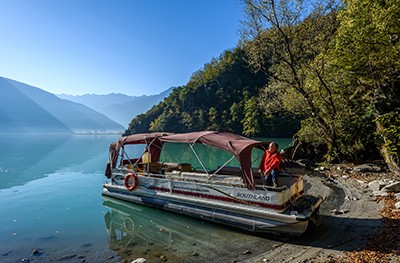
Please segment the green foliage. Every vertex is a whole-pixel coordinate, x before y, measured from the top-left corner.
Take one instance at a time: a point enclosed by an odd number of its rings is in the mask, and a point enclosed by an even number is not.
[[[395,155],[400,155],[400,0],[344,0],[341,4],[334,0],[322,1],[315,5],[302,1],[243,0],[245,19],[242,23],[240,46],[233,50],[227,50],[194,73],[186,85],[175,89],[163,102],[155,106],[148,112],[133,119],[126,133],[157,131],[182,132],[204,130],[228,131],[253,137],[290,137],[296,132],[302,140],[327,149],[326,160],[374,159],[383,147]]]
[[[293,118],[283,114],[271,114],[267,117],[261,108],[257,99],[260,88],[266,84],[267,80],[262,73],[252,73],[244,59],[244,51],[240,48],[224,51],[218,58],[214,58],[199,70],[193,73],[188,83],[184,86],[175,88],[171,94],[161,103],[145,114],[140,115],[133,119],[125,135],[141,132],[155,132],[159,131],[172,132],[187,132],[205,130],[227,131],[248,136],[267,137],[292,137],[299,128],[299,119]],[[280,124],[289,120],[290,125]],[[275,129],[279,126],[280,130]]]
[[[279,112],[286,112],[303,118],[299,132],[300,139],[314,144],[327,146],[327,160],[350,158],[376,158],[383,143],[394,154],[398,154],[399,133],[398,110],[392,110],[400,107],[400,19],[400,0],[380,1],[344,0],[341,7],[337,1],[324,1],[312,6],[308,2],[279,0],[278,1],[242,0],[245,5],[246,18],[243,22],[241,43],[249,63],[255,71],[262,71],[271,79],[261,92],[260,103],[268,113]]]
[[[243,28],[241,42],[249,63],[256,72],[261,71],[271,79],[262,91],[261,98],[261,104],[268,113],[285,112],[308,119],[304,124],[312,124],[318,132],[319,136],[313,136],[311,127],[303,130],[303,134],[307,132],[321,143],[327,144],[330,152],[337,146],[337,131],[334,121],[339,113],[336,109],[343,99],[331,83],[330,76],[327,72],[326,54],[337,26],[337,19],[336,14],[337,6],[332,2],[316,5],[311,13],[303,13],[307,6],[306,2],[280,0],[276,1],[252,0],[243,0],[245,6],[246,19],[242,24]]]
[[[395,154],[399,155],[400,153],[400,109],[395,109],[395,110],[380,117],[377,121],[379,121],[383,127],[383,130],[378,134],[384,136],[385,140],[384,144],[387,149],[393,154]]]
[[[396,0],[383,1],[373,0],[369,1],[355,0],[347,0],[338,14],[340,24],[331,54],[331,60],[332,66],[337,73],[342,76],[343,81],[340,85],[342,89],[347,90],[347,96],[352,102],[348,110],[358,114],[358,118],[354,115],[349,123],[355,123],[358,127],[349,131],[348,137],[353,139],[356,144],[364,145],[366,149],[373,141],[378,149],[385,147],[393,154],[399,154],[398,142],[399,142],[398,118],[400,103],[400,19],[400,1]]]

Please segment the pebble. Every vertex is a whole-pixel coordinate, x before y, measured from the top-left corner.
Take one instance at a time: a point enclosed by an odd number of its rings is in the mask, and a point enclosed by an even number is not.
[[[344,214],[349,212],[349,210],[347,209],[342,209],[340,210],[335,209],[331,210],[331,213],[334,214]]]

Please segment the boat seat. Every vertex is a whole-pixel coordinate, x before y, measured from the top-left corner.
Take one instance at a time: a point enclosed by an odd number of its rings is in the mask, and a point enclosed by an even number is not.
[[[159,162],[151,162],[149,163],[142,164],[145,168],[146,169],[148,165],[148,170],[150,173],[154,173],[158,174],[160,173],[171,172],[175,170],[182,171],[190,172],[191,170],[191,164],[187,163],[177,163]]]
[[[221,181],[237,183],[243,183],[243,181],[241,177],[229,175],[223,175],[217,174],[213,176],[209,181]],[[208,176],[209,177],[206,173],[202,172],[182,172],[180,177],[184,177],[192,179],[208,180]],[[209,174],[212,175],[212,173]]]

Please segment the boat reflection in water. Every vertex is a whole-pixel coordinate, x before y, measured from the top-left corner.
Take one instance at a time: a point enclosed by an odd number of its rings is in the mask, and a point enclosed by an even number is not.
[[[236,258],[241,255],[251,243],[260,243],[259,238],[232,230],[221,226],[176,214],[120,200],[105,196],[103,196],[103,206],[112,209],[104,215],[108,237],[109,249],[116,251],[123,259],[129,262],[137,258],[145,258],[149,262],[163,262],[167,260],[169,262],[221,262],[222,259],[226,260]]]

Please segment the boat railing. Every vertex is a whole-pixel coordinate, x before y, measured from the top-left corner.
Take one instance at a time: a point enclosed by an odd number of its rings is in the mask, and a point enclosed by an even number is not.
[[[206,178],[199,178],[181,177],[172,177],[171,179],[177,178],[175,179],[179,180],[190,181],[194,183],[215,184],[222,185],[228,185],[234,187],[242,188],[245,187],[243,183],[241,182],[234,183],[234,182],[219,180],[209,180]]]
[[[237,176],[233,175],[220,175],[218,174],[213,177],[209,179],[207,174],[195,171],[185,172],[179,170],[175,170],[170,172],[159,173],[155,173],[150,171],[143,170],[135,171],[132,169],[124,167],[125,168],[118,168],[123,174],[127,174],[133,171],[137,176],[142,177],[150,177],[164,179],[180,181],[190,181],[194,183],[213,184],[223,185],[241,188],[246,187],[244,183],[243,184],[243,179]]]
[[[230,185],[241,188],[246,187],[243,180],[239,174],[240,168],[236,167],[228,167],[225,169],[221,169],[219,174],[216,174],[210,179],[206,173],[194,170],[189,163],[151,163],[150,170],[142,169],[144,170],[134,171],[140,176],[163,178],[172,180],[189,181],[203,183],[226,185]],[[283,191],[291,187],[295,184],[302,188],[302,184],[300,184],[301,179],[301,175],[287,175],[286,173],[282,173],[279,178],[278,184],[282,187],[270,187],[263,184],[262,185],[261,176],[255,174],[255,186],[256,190],[279,191]],[[124,167],[122,168],[124,175],[134,170]],[[162,170],[158,169],[162,167]]]

